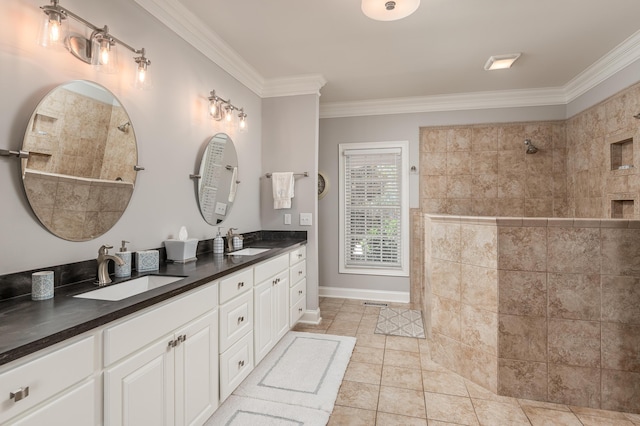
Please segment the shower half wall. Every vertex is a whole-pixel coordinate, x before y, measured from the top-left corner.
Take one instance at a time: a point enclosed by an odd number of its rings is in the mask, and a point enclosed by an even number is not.
[[[640,412],[640,259],[640,220],[482,217],[424,214],[424,312],[431,312],[427,321],[432,360],[501,395],[620,411]]]

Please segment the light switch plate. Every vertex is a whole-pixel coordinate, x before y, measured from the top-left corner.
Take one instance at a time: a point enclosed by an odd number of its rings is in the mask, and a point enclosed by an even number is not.
[[[300,217],[299,221],[301,226],[311,226],[312,224],[312,214],[310,213],[300,213]]]
[[[291,225],[291,214],[284,214],[284,224],[287,225]]]

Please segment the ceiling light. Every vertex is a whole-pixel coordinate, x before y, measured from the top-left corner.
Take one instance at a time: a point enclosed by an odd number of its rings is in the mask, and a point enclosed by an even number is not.
[[[420,4],[420,0],[362,0],[361,5],[361,9],[366,16],[372,19],[380,21],[389,21],[398,20],[407,17],[417,10]]]
[[[491,70],[506,69],[510,68],[513,64],[521,55],[520,53],[514,53],[516,54],[511,54],[491,56],[486,63],[484,67],[485,70]]]

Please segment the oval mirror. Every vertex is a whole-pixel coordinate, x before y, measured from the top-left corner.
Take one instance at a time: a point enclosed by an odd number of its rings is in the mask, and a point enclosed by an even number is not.
[[[122,105],[110,91],[96,83],[79,80],[60,85],[47,94],[39,104],[29,120],[21,150],[29,152],[28,158],[22,159],[22,178],[27,198],[36,216],[49,231],[59,237],[71,241],[87,241],[102,235],[115,225],[125,210],[132,195],[136,178],[137,150],[135,134],[130,118]]]
[[[238,163],[236,151],[232,140],[227,134],[218,133],[209,140],[200,163],[198,187],[197,192],[200,211],[206,222],[213,225],[223,222],[228,215],[235,200],[238,184]]]

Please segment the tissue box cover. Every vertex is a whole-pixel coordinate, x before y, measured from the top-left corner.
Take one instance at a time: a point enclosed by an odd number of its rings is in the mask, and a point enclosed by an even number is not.
[[[145,251],[140,251],[136,252],[136,262],[138,272],[147,271],[151,271],[159,269],[159,254],[158,250],[147,250]]]
[[[195,260],[198,239],[176,240],[172,239],[164,241],[168,260],[176,262],[185,262]]]

